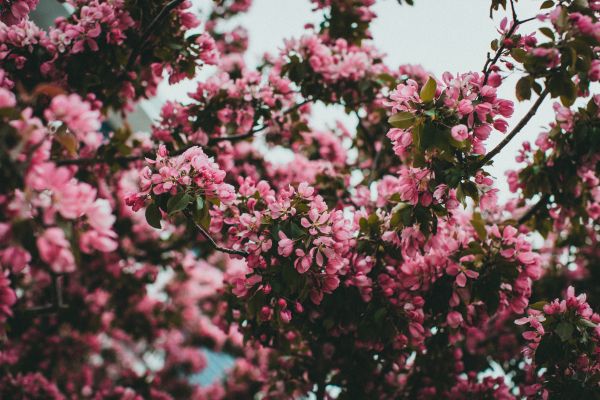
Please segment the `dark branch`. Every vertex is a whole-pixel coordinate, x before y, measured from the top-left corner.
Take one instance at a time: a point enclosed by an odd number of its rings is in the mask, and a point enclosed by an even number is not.
[[[245,257],[248,256],[248,252],[241,250],[237,250],[224,247],[218,245],[208,232],[203,228],[200,224],[196,223],[193,217],[189,212],[185,212],[186,217],[193,222],[194,225],[198,230],[207,240],[210,244],[215,250],[229,254],[237,255]]]
[[[519,218],[518,223],[520,225],[526,223],[529,219],[537,214],[548,202],[550,198],[550,195],[546,194],[547,195],[542,196],[539,201],[528,210],[523,216]]]
[[[22,311],[30,315],[41,315],[56,314],[68,308],[68,305],[64,303],[63,292],[63,280],[64,276],[61,274],[52,273],[52,302],[48,304],[41,306],[37,306],[23,309]]]
[[[478,169],[485,165],[494,157],[517,135],[527,124],[536,113],[542,103],[550,91],[546,88],[540,95],[531,108],[527,113],[519,122],[514,128],[497,146],[485,155],[477,165],[475,169]]]

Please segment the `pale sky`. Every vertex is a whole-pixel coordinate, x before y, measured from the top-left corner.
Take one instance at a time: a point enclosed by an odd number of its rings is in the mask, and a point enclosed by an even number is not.
[[[482,70],[492,40],[498,37],[496,30],[499,20],[492,21],[489,17],[489,0],[415,0],[415,6],[401,6],[394,0],[379,0],[373,8],[378,16],[371,28],[375,45],[387,55],[385,63],[392,68],[405,63],[420,64],[439,78],[445,70],[454,73]],[[282,46],[284,38],[299,37],[304,33],[304,23],[320,21],[319,15],[311,11],[312,7],[308,0],[255,0],[249,12],[233,21],[231,26],[241,24],[249,30],[250,46],[247,56],[248,65],[254,65],[265,52],[275,53]],[[495,159],[495,165],[491,170],[504,197],[508,194],[504,171],[515,168],[514,155],[523,140],[533,141],[553,117],[551,105],[553,101],[546,100],[537,115],[529,124]],[[345,116],[337,110],[327,110],[323,107],[316,107],[316,126],[332,126],[336,118],[352,123],[352,119]],[[196,86],[190,82],[185,82],[173,87],[162,86],[161,96],[173,99],[179,99]],[[518,16],[523,19],[537,15],[539,1],[522,0],[517,3]],[[514,100],[514,86],[516,79],[511,78],[499,89],[499,96]],[[512,127],[527,111],[532,102],[515,103],[515,114],[510,122]],[[490,138],[487,148],[491,149],[494,144],[502,140],[502,134],[496,132]],[[522,26],[523,33],[533,31],[537,20]],[[505,15],[501,11],[498,16]]]

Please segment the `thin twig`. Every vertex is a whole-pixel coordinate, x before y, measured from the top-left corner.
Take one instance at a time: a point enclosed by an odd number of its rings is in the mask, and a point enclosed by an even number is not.
[[[493,58],[490,58],[489,53],[488,54],[487,59],[482,71],[484,75],[483,85],[486,85],[489,79],[491,72],[491,67],[495,65],[503,54],[504,50],[507,50],[503,40],[495,54]],[[533,17],[522,20],[518,20],[515,7],[513,1],[511,0],[510,4],[512,13],[513,20],[513,24],[503,37],[505,39],[510,38],[517,30],[518,26],[530,21],[531,21],[537,18]]]
[[[139,46],[133,49],[132,53],[131,53],[127,63],[126,70],[128,70],[132,67],[136,60],[138,56],[144,49],[148,43],[150,37],[153,31],[157,25],[161,23],[163,19],[167,17],[171,11],[180,5],[185,0],[172,0],[164,6],[162,10],[159,13],[151,22],[143,33],[141,37]]]
[[[527,113],[519,122],[514,128],[497,146],[485,155],[477,164],[475,169],[478,169],[485,165],[505,147],[527,124],[536,113],[542,103],[550,91],[546,88],[540,95],[531,108]]]
[[[538,202],[534,205],[522,216],[518,219],[518,224],[520,225],[526,223],[529,219],[535,215],[548,203],[550,197],[551,196],[547,194],[543,196],[542,196]]]
[[[237,250],[224,247],[220,246],[216,242],[208,232],[199,224],[195,221],[193,217],[189,212],[185,212],[186,217],[192,221],[194,225],[198,230],[208,241],[213,248],[218,251],[224,252],[224,253],[237,255],[245,257],[249,255],[248,252],[241,250]]]
[[[63,275],[61,274],[52,273],[52,302],[41,306],[37,306],[23,309],[22,311],[28,314],[33,315],[37,315],[56,314],[63,310],[68,309],[68,305],[64,303],[63,290]]]
[[[513,19],[515,21],[517,21],[518,18],[517,17],[516,11],[514,3],[514,0],[510,0],[510,5],[512,13]]]

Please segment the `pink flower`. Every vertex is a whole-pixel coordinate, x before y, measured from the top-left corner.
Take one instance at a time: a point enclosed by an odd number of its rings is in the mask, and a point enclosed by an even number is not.
[[[296,249],[295,253],[298,258],[296,260],[294,264],[295,267],[298,272],[302,274],[307,272],[310,268],[312,261],[311,257],[302,250],[300,249]]]
[[[462,141],[468,138],[469,136],[468,128],[465,125],[462,124],[454,126],[451,130],[451,134],[454,139],[458,141]]]
[[[75,261],[68,242],[62,229],[55,227],[47,229],[36,241],[38,250],[40,255],[40,258],[51,267],[54,272],[59,273],[64,273],[73,272],[75,269]]]
[[[457,286],[461,287],[465,287],[467,283],[467,278],[475,279],[479,276],[478,272],[468,269],[457,264],[452,264],[445,269],[447,273],[452,276],[456,276],[455,283],[456,281]]]
[[[292,315],[290,310],[286,309],[285,310],[281,310],[279,314],[280,315],[280,319],[285,323],[289,323],[292,319]]]
[[[28,264],[31,260],[31,255],[26,250],[19,246],[11,246],[0,252],[0,261],[2,265],[7,266],[11,268],[13,273],[17,273],[23,270]]]
[[[590,71],[588,72],[589,80],[595,82],[600,81],[600,60],[592,60]]]
[[[10,108],[15,106],[16,104],[16,99],[13,93],[6,89],[0,87],[0,108]]]
[[[15,293],[13,289],[11,288],[10,281],[8,277],[9,273],[8,271],[0,271],[0,332],[3,327],[2,323],[6,320],[7,317],[12,316],[12,312],[11,308],[16,302],[17,298]]]
[[[462,316],[459,312],[455,311],[451,311],[447,316],[446,320],[449,326],[455,329],[462,324],[463,320]]]
[[[473,113],[474,109],[474,108],[471,101],[467,99],[464,99],[459,102],[458,107],[458,112],[463,116],[469,115],[469,114]]]
[[[314,187],[309,186],[307,182],[301,182],[298,187],[298,192],[300,196],[306,199],[311,199],[313,195],[314,191]]]
[[[481,197],[479,202],[481,210],[493,210],[496,206],[498,200],[497,195],[497,191],[498,193],[499,189],[490,189],[484,193]]]
[[[294,241],[288,238],[287,237],[283,231],[279,231],[278,235],[280,240],[279,239],[278,246],[278,252],[281,256],[286,257],[287,257],[292,253],[294,246]]]

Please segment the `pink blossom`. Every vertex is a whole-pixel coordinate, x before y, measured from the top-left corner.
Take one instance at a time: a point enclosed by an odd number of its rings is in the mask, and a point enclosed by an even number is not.
[[[469,136],[468,128],[464,125],[460,124],[455,126],[451,129],[451,133],[453,138],[458,141],[462,141],[467,139]]]
[[[294,241],[288,238],[287,237],[283,231],[279,231],[278,236],[279,236],[278,249],[279,254],[285,257],[287,257],[292,253],[294,246]]]
[[[55,273],[64,273],[73,272],[75,269],[75,261],[68,242],[66,238],[63,230],[57,227],[45,229],[43,234],[38,237],[36,241],[38,250],[40,255],[40,258],[50,266]]]

